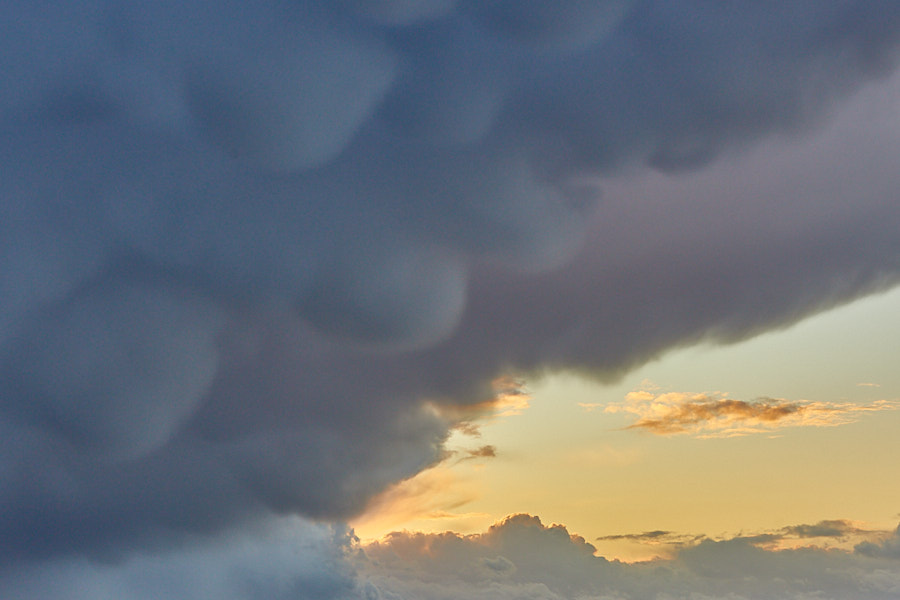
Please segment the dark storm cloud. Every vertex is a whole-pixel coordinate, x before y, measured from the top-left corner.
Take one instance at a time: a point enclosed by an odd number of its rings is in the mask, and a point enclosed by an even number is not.
[[[173,598],[196,600],[346,600],[360,597],[360,587],[352,565],[346,561],[351,541],[345,531],[301,522],[294,519],[285,519],[276,522],[279,529],[254,529],[248,534],[217,537],[161,552],[152,549],[102,561],[90,561],[80,557],[62,558],[34,564],[17,564],[0,568],[0,593],[4,598],[27,599],[63,598],[67,600],[125,599],[146,600]]]
[[[443,458],[441,445],[465,405],[482,406],[496,395],[490,382],[508,370],[576,369],[609,376],[676,345],[703,339],[736,340],[897,282],[900,249],[894,180],[892,137],[864,160],[855,144],[838,156],[849,173],[808,169],[826,185],[801,187],[809,197],[783,198],[783,187],[735,189],[720,182],[716,198],[693,198],[687,180],[653,175],[641,199],[611,185],[608,203],[596,203],[602,178],[650,166],[670,172],[701,166],[726,151],[817,123],[863,85],[889,73],[896,63],[900,5],[886,1],[734,3],[632,1],[565,3],[383,0],[88,2],[10,0],[0,5],[0,410],[0,558],[5,563],[34,557],[101,556],[173,543],[191,533],[223,531],[274,513],[337,519],[358,512],[372,495]]]

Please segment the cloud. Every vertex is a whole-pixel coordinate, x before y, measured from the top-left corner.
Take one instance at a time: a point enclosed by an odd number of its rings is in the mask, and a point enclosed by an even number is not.
[[[239,600],[320,598],[342,600],[352,598],[404,600],[515,598],[691,599],[746,600],[819,598],[834,600],[849,597],[880,600],[896,595],[900,578],[896,553],[875,553],[872,548],[889,549],[898,535],[891,533],[882,543],[858,546],[856,552],[803,548],[777,551],[762,548],[742,537],[716,541],[701,537],[683,545],[672,558],[628,564],[597,557],[593,546],[561,525],[546,526],[536,517],[521,514],[510,517],[475,535],[396,533],[378,542],[360,545],[346,529],[290,518],[256,525],[244,531],[194,539],[175,548],[154,548],[97,562],[71,556],[38,563],[9,565],[0,568],[0,593],[10,598],[156,598],[165,595],[182,598]],[[655,539],[673,534],[650,531],[640,536]]]
[[[804,524],[786,527],[783,531],[786,535],[791,535],[800,538],[833,537],[843,537],[848,535],[857,534],[862,531],[847,520],[825,520],[814,524]]]
[[[864,556],[877,557],[897,560],[900,559],[900,527],[890,535],[885,537],[882,541],[878,542],[865,541],[859,544],[855,547],[855,551]]]
[[[446,400],[441,403],[430,403],[431,408],[453,424],[453,430],[472,437],[480,437],[481,433],[480,429],[481,425],[500,419],[518,416],[530,406],[531,396],[523,379],[503,375],[494,379],[489,383],[493,394],[482,401],[461,404]]]
[[[364,547],[366,561],[359,569],[378,587],[375,575],[406,571],[413,576],[404,578],[411,587],[405,592],[387,589],[407,598],[415,589],[425,593],[422,584],[429,580],[438,585],[461,580],[472,586],[472,593],[477,595],[498,581],[507,581],[512,588],[541,586],[564,594],[577,591],[577,579],[581,574],[609,568],[606,560],[594,556],[594,547],[577,536],[573,536],[562,526],[545,527],[538,518],[522,514],[511,516],[480,534],[465,536],[449,533],[438,534],[396,533]],[[500,570],[482,567],[486,561],[502,562],[507,568]],[[365,572],[366,563],[375,568],[371,573]]]
[[[125,598],[139,600],[167,597],[203,600],[261,600],[265,599],[290,600],[324,599],[343,600],[353,597],[362,597],[356,575],[346,557],[351,550],[351,540],[346,532],[334,527],[313,524],[295,519],[284,519],[267,528],[254,528],[251,534],[226,535],[183,545],[173,549],[150,549],[125,557],[112,557],[102,562],[86,560],[82,557],[67,557],[37,564],[13,565],[0,568],[0,593],[6,598],[64,598],[68,600],[91,600],[99,598]]]
[[[372,498],[361,515],[354,519],[354,527],[361,537],[380,537],[383,532],[404,527],[454,528],[470,520],[481,522],[491,519],[486,514],[460,512],[480,495],[480,491],[465,477],[443,467],[443,463],[394,485]]]
[[[595,554],[595,548],[560,525],[545,526],[538,518],[526,515],[514,515],[481,534],[463,536],[452,534],[394,534],[381,542],[365,545],[358,572],[386,598],[452,598],[521,597],[564,598],[749,599],[788,598],[885,598],[897,593],[900,574],[896,561],[844,551],[807,548],[780,550],[763,549],[744,537],[715,541],[703,536],[679,536],[659,530],[634,536],[642,539],[681,538],[673,558],[634,563],[610,562]],[[487,564],[501,565],[499,569],[482,568]]]
[[[6,394],[22,398],[15,406],[27,420],[40,424],[79,447],[109,458],[138,458],[167,443],[195,412],[212,385],[220,358],[215,339],[225,326],[222,309],[189,292],[163,292],[142,282],[132,282],[110,289],[93,289],[45,317],[11,347],[6,360]]]
[[[869,404],[788,401],[783,399],[765,398],[748,401],[730,399],[721,394],[695,394],[672,392],[658,394],[648,391],[636,391],[628,393],[624,402],[606,405],[604,413],[627,413],[639,417],[626,429],[636,429],[659,435],[689,434],[701,438],[737,436],[775,431],[789,427],[833,427],[855,422],[865,413],[900,409],[898,402],[882,400]]]
[[[460,460],[468,460],[480,458],[493,458],[497,456],[497,451],[495,446],[491,445],[486,445],[474,450],[467,450],[466,455]]]
[[[847,552],[851,549],[858,553],[868,547],[875,556],[883,546],[887,547],[891,536],[883,531],[869,529],[846,519],[833,520],[824,520],[814,524],[789,525],[778,529],[753,532],[742,532],[737,535],[708,536],[659,530],[637,533],[615,534],[600,536],[595,539],[612,551],[621,551],[621,542],[635,545],[632,556],[649,556],[656,560],[674,560],[682,550],[692,548],[702,543],[717,543],[724,542],[749,545],[770,552],[815,548],[822,550]]]
[[[654,530],[635,534],[616,534],[597,537],[597,541],[620,541],[625,540],[648,544],[682,544],[700,539],[696,536],[686,536],[669,531],[659,530]]]
[[[597,551],[602,556],[606,551],[612,557],[630,562],[669,559],[674,558],[680,550],[694,545],[707,538],[703,535],[684,534],[675,532],[660,530],[652,530],[639,533],[615,534],[600,536],[595,539],[603,550]]]
[[[363,513],[353,519],[353,526],[362,538],[382,536],[383,532],[402,527],[433,530],[439,528],[471,530],[475,527],[482,527],[492,519],[489,514],[473,512],[464,512],[464,507],[481,496],[481,492],[471,479],[471,471],[461,471],[456,467],[464,462],[476,470],[483,466],[484,461],[496,458],[499,452],[494,445],[485,445],[475,448],[451,445],[445,449],[442,462],[394,485],[372,498]]]
[[[9,1],[0,6],[0,425],[0,564],[34,574],[85,557],[135,556],[289,515],[338,520],[359,513],[375,495],[441,461],[451,429],[497,411],[522,410],[524,395],[494,390],[497,376],[564,369],[610,378],[673,347],[707,339],[733,342],[900,282],[897,189],[895,113],[900,7],[886,0],[720,7],[692,2],[571,2],[551,15],[535,2],[421,0],[172,1],[126,3]],[[807,145],[784,139],[822,124],[822,132]],[[520,596],[544,594],[550,583],[523,583]],[[757,147],[739,163],[734,152]]]

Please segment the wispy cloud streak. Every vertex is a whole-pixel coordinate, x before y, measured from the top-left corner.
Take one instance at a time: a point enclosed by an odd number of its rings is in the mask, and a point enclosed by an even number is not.
[[[900,401],[882,400],[863,405],[850,403],[791,401],[785,399],[765,397],[749,401],[732,399],[723,394],[670,392],[658,394],[648,391],[635,391],[628,394],[623,402],[605,405],[605,413],[627,413],[638,418],[625,429],[641,430],[658,435],[688,434],[699,438],[730,437],[770,432],[793,427],[831,427],[850,424],[868,413],[900,409]],[[582,404],[588,410],[598,407],[593,404]]]

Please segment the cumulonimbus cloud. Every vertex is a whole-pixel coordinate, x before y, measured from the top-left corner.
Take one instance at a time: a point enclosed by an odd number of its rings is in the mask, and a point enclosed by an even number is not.
[[[900,282],[897,140],[882,123],[895,120],[889,76],[897,64],[900,6],[889,0],[813,3],[800,0],[769,6],[645,0],[567,3],[551,16],[538,2],[361,0],[86,2],[10,0],[0,4],[0,564],[132,551],[241,527],[284,513],[327,519],[357,514],[378,492],[442,460],[444,441],[469,408],[497,402],[492,382],[505,373],[570,368],[609,378],[674,346],[704,339],[733,341]],[[782,174],[772,189],[720,173],[705,178],[697,169],[737,148],[766,148],[776,134],[798,134],[843,113],[866,123],[844,140],[832,156],[807,155],[801,175]],[[611,180],[630,171],[648,174],[631,194]],[[768,171],[782,150],[774,148],[751,160]],[[886,95],[864,87],[880,80]]]

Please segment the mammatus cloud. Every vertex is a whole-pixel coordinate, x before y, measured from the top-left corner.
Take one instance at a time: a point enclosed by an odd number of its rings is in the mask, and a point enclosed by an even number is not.
[[[849,403],[793,401],[774,398],[761,398],[749,401],[731,399],[722,394],[696,394],[677,392],[656,393],[642,390],[628,393],[624,402],[604,405],[604,412],[632,414],[638,418],[626,428],[636,429],[659,435],[689,434],[699,438],[743,436],[749,434],[771,432],[790,427],[831,427],[853,423],[867,413],[900,409],[900,402],[883,400],[864,405]],[[598,406],[593,404],[580,404],[589,411]]]
[[[140,561],[154,551],[165,557],[196,535],[219,541],[285,514],[336,520],[358,513],[376,494],[442,460],[446,438],[474,408],[497,404],[492,382],[504,374],[572,368],[609,378],[674,346],[706,339],[733,341],[900,282],[897,138],[885,124],[895,121],[900,6],[894,1],[782,2],[775,6],[645,0],[562,3],[552,11],[539,2],[444,0],[190,0],[146,2],[8,0],[0,6],[0,566],[15,570],[21,598],[47,597],[25,579],[90,557]],[[807,133],[832,116],[834,124],[783,173],[783,135]],[[698,169],[751,145],[766,151],[751,160],[752,177]],[[621,188],[625,173],[642,173],[632,187]]]

